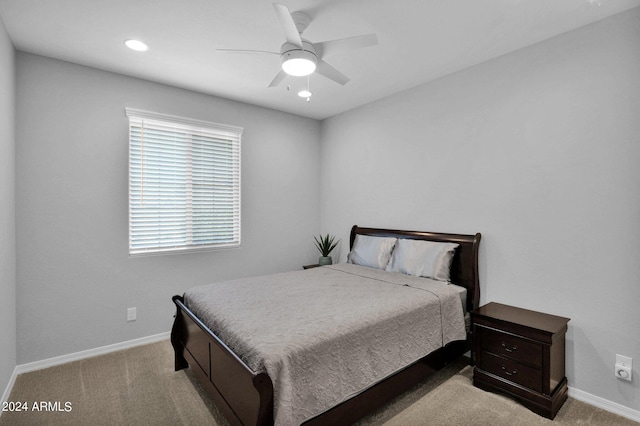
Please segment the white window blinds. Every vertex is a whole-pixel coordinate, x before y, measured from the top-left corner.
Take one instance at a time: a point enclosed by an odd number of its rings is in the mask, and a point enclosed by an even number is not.
[[[240,145],[242,128],[233,127],[126,108],[126,114],[129,119],[129,254],[134,255],[236,247],[240,245]]]

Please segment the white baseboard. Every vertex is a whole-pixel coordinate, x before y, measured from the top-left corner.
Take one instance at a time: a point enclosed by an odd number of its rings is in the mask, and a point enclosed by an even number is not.
[[[17,367],[15,367],[5,390],[0,401],[0,405],[4,404],[4,402],[8,401],[9,396],[15,382],[18,374],[17,369]],[[2,410],[0,408],[0,415],[2,414]]]
[[[575,399],[597,407],[609,412],[613,413],[637,422],[640,422],[640,411],[635,410],[594,395],[575,388],[569,387],[568,390],[568,395]]]
[[[166,340],[170,338],[170,332],[166,332],[158,334],[115,344],[105,346],[52,358],[20,365],[16,366],[2,397],[0,404],[8,400],[10,394],[17,377],[20,374],[38,370],[70,362],[105,354],[134,347]]]
[[[16,367],[18,374],[34,371],[62,364],[78,360],[84,359],[117,351],[169,339],[171,332],[166,332],[158,334],[105,346],[83,351],[43,360],[25,364],[21,364]]]

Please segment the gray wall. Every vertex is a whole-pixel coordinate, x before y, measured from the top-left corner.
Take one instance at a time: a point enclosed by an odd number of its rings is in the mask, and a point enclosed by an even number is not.
[[[0,398],[8,383],[16,365],[16,289],[15,220],[15,128],[14,123],[15,101],[15,55],[13,46],[5,30],[4,24],[0,18],[0,343]]]
[[[17,53],[17,110],[16,145],[17,217],[18,342],[17,359],[21,364],[165,332],[170,329],[174,308],[170,298],[193,286],[224,279],[297,269],[314,259],[313,234],[319,231],[319,122],[313,120],[24,53]],[[242,146],[242,248],[175,255],[128,258],[128,124],[124,108],[129,107],[244,127]],[[138,321],[125,322],[127,307],[137,307]]]
[[[636,410],[640,409],[640,332],[640,283],[640,166],[640,8],[611,18],[326,120],[322,127],[322,231],[338,233],[345,242],[351,225],[483,234],[480,256],[482,302],[496,301],[570,317],[567,339],[567,374],[570,386]],[[615,353],[635,357],[633,383],[621,382],[613,376]]]

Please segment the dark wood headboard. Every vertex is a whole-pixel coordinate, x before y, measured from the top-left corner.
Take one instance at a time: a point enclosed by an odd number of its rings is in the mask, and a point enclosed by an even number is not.
[[[350,247],[352,249],[356,234],[380,237],[387,237],[402,238],[440,242],[448,242],[460,244],[455,252],[451,267],[450,275],[452,283],[465,287],[467,290],[467,309],[470,311],[479,307],[480,293],[478,270],[478,253],[481,234],[477,233],[474,235],[439,233],[430,232],[395,230],[372,228],[364,228],[353,225],[350,237]]]

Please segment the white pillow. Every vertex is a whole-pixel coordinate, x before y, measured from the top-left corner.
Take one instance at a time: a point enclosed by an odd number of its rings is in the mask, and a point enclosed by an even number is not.
[[[384,269],[388,263],[397,240],[397,238],[379,237],[374,237],[363,235],[356,235],[352,250],[348,256],[347,262],[350,263],[380,269]]]
[[[459,245],[454,243],[445,243],[421,240],[399,239],[397,243],[390,261],[385,270],[392,272],[398,272],[410,275],[430,278],[442,281],[450,281],[450,268],[455,250]]]

